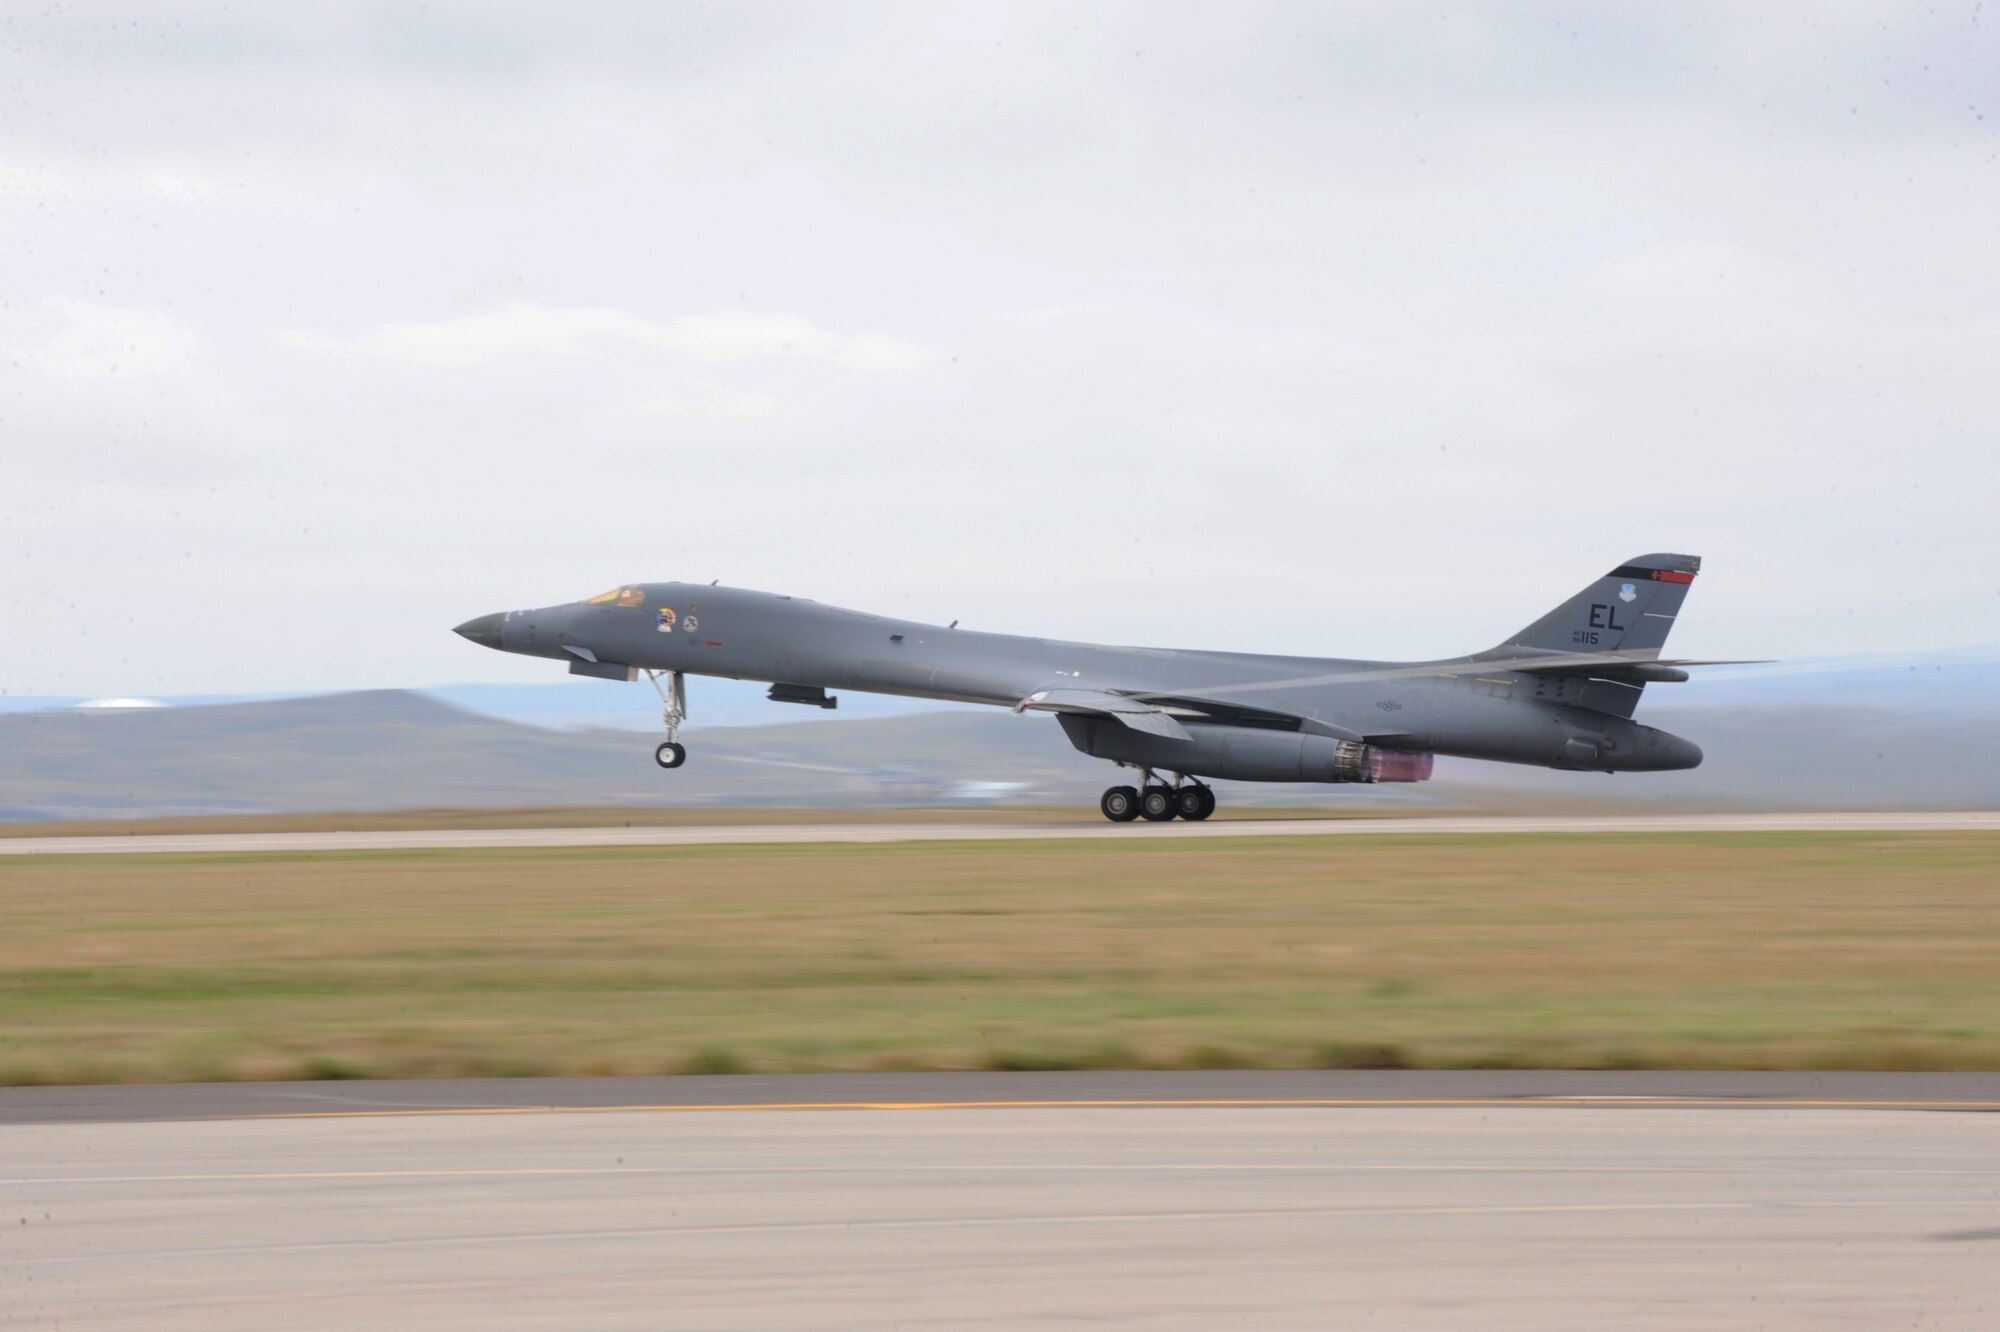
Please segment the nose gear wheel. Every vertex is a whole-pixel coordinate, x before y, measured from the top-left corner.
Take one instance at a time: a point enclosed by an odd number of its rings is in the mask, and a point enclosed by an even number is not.
[[[679,671],[662,672],[648,669],[644,672],[663,702],[663,718],[667,739],[655,749],[655,760],[662,769],[678,769],[687,759],[687,750],[677,739],[679,727],[687,718],[687,709],[684,674]],[[668,682],[662,687],[660,677],[664,674]]]

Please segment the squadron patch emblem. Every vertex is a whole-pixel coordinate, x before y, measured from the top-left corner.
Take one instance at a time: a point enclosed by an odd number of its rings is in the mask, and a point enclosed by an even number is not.
[[[675,627],[676,613],[672,608],[660,608],[657,613],[656,626],[658,632],[667,633],[672,631]]]
[[[1621,585],[1618,596],[1621,601],[1629,603],[1636,599],[1636,591],[1633,583],[1627,582]]]

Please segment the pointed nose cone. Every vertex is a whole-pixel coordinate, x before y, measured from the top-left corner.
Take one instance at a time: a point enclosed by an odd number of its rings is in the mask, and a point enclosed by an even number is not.
[[[494,613],[470,619],[456,627],[454,632],[479,645],[494,649],[502,649],[502,633],[505,617],[505,613]]]

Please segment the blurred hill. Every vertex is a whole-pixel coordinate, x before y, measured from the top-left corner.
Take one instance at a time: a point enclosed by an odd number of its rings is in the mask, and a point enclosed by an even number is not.
[[[858,721],[826,721],[684,732],[695,757],[671,775],[653,764],[654,737],[629,731],[549,729],[483,716],[413,692],[373,691],[304,698],[140,709],[48,710],[0,716],[0,819],[33,819],[426,807],[487,807],[544,804],[789,804],[928,803],[1065,789],[1099,766],[1074,753],[1049,719],[998,713],[952,713]]]
[[[1569,774],[1551,770],[1439,760],[1438,773],[1453,800],[1486,805],[1504,804],[1536,809],[1706,811],[1816,809],[1951,810],[2000,808],[2000,714],[1990,710],[1956,716],[1836,705],[1647,708],[1643,703],[1636,719],[1690,738],[1704,748],[1704,765],[1691,771],[1648,774]]]
[[[479,713],[415,692],[372,692],[161,708],[46,709],[0,715],[0,820],[529,805],[806,806],[1091,802],[1115,770],[1074,753],[1052,720],[988,709],[855,718],[815,711],[789,724],[689,729],[690,761],[672,774],[653,765],[651,735],[596,727],[557,729]],[[1437,780],[1420,786],[1219,786],[1225,803],[1512,808],[1547,810],[1870,808],[2000,808],[2000,710],[1938,697],[1936,676],[1925,679],[1921,707],[1890,707],[1908,694],[1816,692],[1794,704],[1783,681],[1740,684],[1770,701],[1755,707],[1736,702],[1734,686],[1714,703],[1695,702],[1701,692],[1650,691],[1639,717],[1701,743],[1708,761],[1694,772],[1606,777],[1440,759]]]

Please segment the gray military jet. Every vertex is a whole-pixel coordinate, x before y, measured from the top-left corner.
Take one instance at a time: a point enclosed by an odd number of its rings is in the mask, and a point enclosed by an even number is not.
[[[1099,804],[1111,821],[1206,819],[1216,798],[1202,779],[1324,783],[1421,781],[1430,776],[1435,754],[1598,772],[1678,770],[1696,767],[1703,757],[1694,743],[1630,720],[1646,684],[1688,680],[1687,666],[1727,663],[1665,660],[1659,654],[1701,563],[1696,556],[1654,553],[1625,562],[1496,648],[1448,660],[1406,663],[1103,646],[962,630],[882,617],[769,593],[684,583],[629,584],[579,603],[485,615],[459,625],[455,632],[485,647],[566,662],[572,674],[627,681],[646,675],[662,695],[667,739],[655,751],[661,768],[679,768],[687,756],[677,732],[687,717],[685,676],[700,675],[768,682],[772,701],[834,708],[834,688],[1052,712],[1076,749],[1138,772],[1139,784],[1109,787]]]

